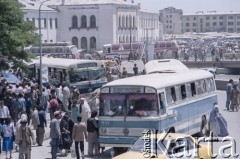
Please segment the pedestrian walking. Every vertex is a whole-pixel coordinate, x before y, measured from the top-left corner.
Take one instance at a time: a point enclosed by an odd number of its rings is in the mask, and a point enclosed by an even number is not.
[[[65,85],[63,85],[63,99],[62,97],[63,101],[62,100],[63,104],[63,108],[65,112],[68,112],[69,101],[70,95],[70,89]]]
[[[62,143],[60,147],[61,151],[63,149],[65,149],[65,152],[63,154],[66,156],[67,155],[69,150],[70,150],[71,144],[71,138],[69,128],[69,124],[68,119],[69,121],[69,117],[66,113],[60,122],[60,126],[61,136]]]
[[[59,104],[55,96],[53,96],[49,103],[50,118],[52,120],[54,117],[54,112],[59,110]]]
[[[82,117],[82,121],[86,123],[88,118],[90,117],[91,111],[87,101],[86,102],[85,98],[80,98],[80,103],[79,101],[80,104],[79,109],[79,113]]]
[[[39,125],[39,120],[38,111],[37,107],[34,107],[33,113],[31,119],[32,117],[32,121],[33,129],[36,130],[38,125]]]
[[[77,117],[77,121],[74,125],[72,133],[72,140],[73,140],[75,144],[75,148],[77,159],[80,159],[79,148],[79,144],[80,146],[80,148],[82,159],[84,159],[84,137],[86,141],[88,140],[87,131],[87,129],[85,123],[82,122],[82,118],[79,114]]]
[[[121,76],[122,78],[126,78],[127,76],[127,72],[125,67],[123,67],[122,75]]]
[[[96,118],[98,113],[96,112],[98,111],[92,111],[91,116],[87,121],[87,125],[88,139],[88,155],[93,156],[94,156],[93,149],[95,150],[95,155],[98,155],[99,153],[98,135],[98,125],[97,118]]]
[[[33,133],[30,127],[28,125],[27,127],[27,122],[28,122],[26,118],[22,118],[20,122],[21,125],[16,133],[16,142],[19,146],[19,159],[31,159],[31,146],[32,144],[35,145],[35,138]]]
[[[42,146],[43,140],[44,140],[45,128],[43,127],[47,127],[46,114],[43,107],[38,107],[38,111],[39,123],[37,126],[36,133],[36,141],[38,145],[38,146]]]
[[[138,69],[137,64],[134,64],[133,71],[135,76],[139,75],[138,74]]]
[[[8,107],[4,105],[4,101],[0,101],[0,123],[3,124],[5,119],[10,116],[10,113]]]
[[[77,121],[77,117],[79,114],[79,105],[77,103],[77,99],[73,99],[73,102],[71,108],[71,118],[74,122],[75,124]]]
[[[30,94],[29,93],[25,93],[24,95],[26,104],[26,113],[28,121],[28,126],[30,123],[32,112],[32,102],[30,96]]]
[[[226,107],[228,111],[230,109],[231,97],[232,89],[233,85],[233,81],[234,80],[230,79],[226,87],[226,93],[227,97],[226,102]]]
[[[239,103],[239,96],[240,92],[238,88],[238,84],[234,84],[233,87],[232,91],[231,92],[231,109],[233,112],[236,108],[236,111],[238,111]]]
[[[209,123],[210,133],[213,137],[225,137],[229,135],[227,127],[227,122],[223,116],[219,113],[219,109],[217,105],[215,105],[213,109],[210,113]]]
[[[3,146],[2,150],[5,151],[6,155],[6,159],[12,158],[12,151],[13,149],[14,135],[15,137],[14,132],[14,125],[11,124],[11,119],[12,118],[8,117],[5,119],[5,123],[2,128],[3,130],[2,129],[3,133],[2,131],[3,142]],[[8,158],[8,154],[9,152],[9,156]]]
[[[61,134],[59,120],[61,117],[61,112],[59,111],[55,111],[54,113],[54,117],[51,121],[50,126],[50,130],[51,146],[51,151],[52,159],[57,159],[57,154],[59,143],[60,142]]]

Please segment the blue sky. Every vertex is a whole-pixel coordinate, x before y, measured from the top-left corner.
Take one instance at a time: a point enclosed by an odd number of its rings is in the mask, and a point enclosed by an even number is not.
[[[240,13],[240,0],[135,0],[135,3],[141,3],[141,7],[142,9],[146,9],[157,12],[162,9],[167,7],[172,6],[176,8],[183,9],[183,12],[186,13],[193,13],[197,11],[214,11],[212,10],[221,11],[239,11]]]

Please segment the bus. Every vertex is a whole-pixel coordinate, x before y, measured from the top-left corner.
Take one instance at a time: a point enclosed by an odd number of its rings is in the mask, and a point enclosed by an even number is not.
[[[142,135],[144,131],[148,130],[154,133],[169,132],[175,132],[189,134],[196,134],[200,135],[202,131],[203,125],[202,123],[206,123],[210,113],[217,101],[216,88],[212,73],[202,70],[197,70],[183,69],[182,71],[172,72],[165,71],[127,78],[121,79],[108,83],[102,87],[100,91],[99,126],[99,142],[102,147],[114,147],[116,151],[120,148],[129,147]],[[165,62],[166,66],[170,64],[169,62]]]
[[[63,58],[76,59],[80,59],[80,54],[81,50],[78,50],[76,46],[71,44],[70,42],[58,42],[56,43],[43,43],[42,46],[42,53],[43,57],[45,55],[52,56],[58,58]],[[29,53],[34,54],[32,55],[39,56],[40,54],[40,46],[38,45],[35,45],[27,47],[24,50]]]
[[[128,58],[130,53],[136,53],[138,56],[139,58],[143,51],[144,52],[145,52],[146,46],[146,44],[142,42],[137,42],[139,43],[135,43],[129,44],[131,43],[112,44],[107,44],[103,46],[103,55],[107,58],[113,59],[121,56],[122,59],[126,59]],[[179,47],[176,41],[156,41],[155,43],[154,41],[154,46],[155,58],[159,59],[160,58],[177,58],[179,55]]]
[[[87,60],[71,59],[67,59],[48,57],[42,57],[42,80],[44,85],[50,85],[48,84],[55,85],[67,83],[66,84],[71,87],[76,86],[81,92],[82,93],[88,93],[90,89],[91,90],[94,90],[101,87],[103,85],[107,83],[107,78],[105,77],[105,73],[103,65],[103,62],[98,60]],[[28,65],[30,69],[30,78],[33,77],[37,79],[40,79],[40,59],[35,59],[29,64]]]

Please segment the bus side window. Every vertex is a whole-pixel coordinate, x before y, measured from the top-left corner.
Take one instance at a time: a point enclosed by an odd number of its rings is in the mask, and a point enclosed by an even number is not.
[[[160,107],[161,115],[164,115],[166,112],[166,106],[165,97],[164,93],[160,93],[159,95]]]
[[[181,85],[180,87],[181,91],[181,95],[182,99],[186,99],[186,89],[185,85]]]
[[[194,96],[192,94],[191,88],[191,84],[189,83],[188,83],[186,85],[186,94],[187,98]]]
[[[196,91],[197,89],[197,94],[200,94],[198,95],[205,93],[206,91],[206,85],[204,80],[198,80],[200,81],[196,81],[196,89],[197,87]]]
[[[191,88],[192,96],[195,96],[196,94],[196,90],[195,83],[191,83]]]

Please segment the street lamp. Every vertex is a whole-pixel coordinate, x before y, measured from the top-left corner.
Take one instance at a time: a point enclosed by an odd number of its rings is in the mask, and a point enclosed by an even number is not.
[[[39,38],[40,52],[40,73],[39,71],[40,76],[39,79],[40,77],[39,82],[40,86],[40,90],[42,93],[42,42],[41,27],[41,8],[44,3],[50,0],[46,0],[42,2],[39,7],[39,20],[38,18],[39,22],[38,24],[39,32]]]

